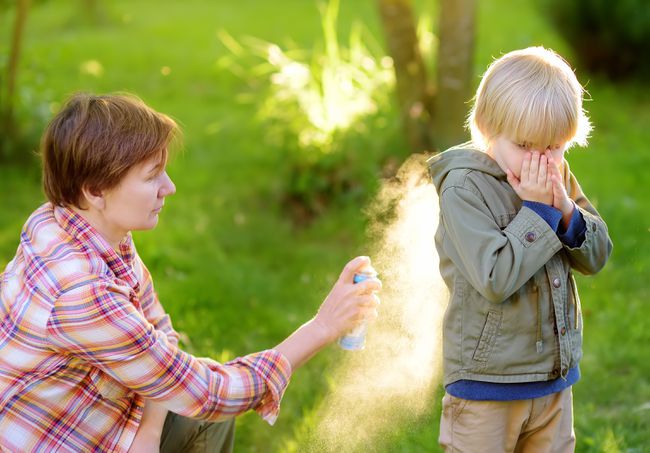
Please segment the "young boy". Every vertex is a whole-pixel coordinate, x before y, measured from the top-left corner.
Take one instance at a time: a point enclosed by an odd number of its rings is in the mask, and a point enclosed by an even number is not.
[[[177,130],[176,122],[129,95],[73,95],[51,122],[42,138],[43,182],[48,201],[33,212],[25,224],[16,255],[0,276],[0,451],[167,452],[190,451],[233,451],[233,417],[252,408],[271,424],[277,418],[281,399],[293,371],[368,315],[373,316],[381,283],[375,278],[354,285],[353,274],[371,263],[367,257],[358,257],[348,264],[316,315],[273,349],[247,355],[225,364],[194,356],[178,348],[178,336],[156,295],[151,276],[135,249],[130,231],[154,229],[166,198],[175,193],[175,186],[165,171],[169,144]]]
[[[605,223],[583,193],[563,155],[573,143],[584,145],[591,127],[582,106],[583,90],[570,67],[558,54],[539,46],[508,53],[492,63],[482,78],[468,122],[473,140],[465,146],[453,148],[430,159],[430,172],[440,199],[440,220],[436,238],[441,273],[451,294],[444,320],[443,340],[445,389],[439,442],[448,451],[475,452],[537,451],[564,452],[574,449],[571,386],[578,381],[582,338],[581,310],[572,270],[591,275],[603,268],[613,248]]]

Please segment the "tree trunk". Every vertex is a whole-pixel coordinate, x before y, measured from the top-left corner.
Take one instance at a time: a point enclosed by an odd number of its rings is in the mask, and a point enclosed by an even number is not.
[[[443,149],[468,140],[469,136],[464,127],[473,88],[473,60],[475,37],[476,0],[440,0],[439,35],[437,90],[434,108],[434,115],[433,132],[437,149]]]
[[[9,59],[7,67],[6,78],[6,83],[4,100],[0,106],[0,130],[2,137],[3,146],[17,134],[14,126],[14,112],[16,85],[18,66],[24,31],[30,0],[18,0],[16,3],[16,12],[13,33],[11,38]]]
[[[102,0],[82,0],[83,6],[86,16],[87,20],[92,24],[98,25],[103,24],[107,22],[105,10],[101,1]]]
[[[402,121],[409,145],[412,152],[421,152],[431,149],[431,105],[432,91],[428,81],[426,71],[419,48],[415,23],[410,0],[377,0],[389,53],[393,60],[395,69],[398,99]]]

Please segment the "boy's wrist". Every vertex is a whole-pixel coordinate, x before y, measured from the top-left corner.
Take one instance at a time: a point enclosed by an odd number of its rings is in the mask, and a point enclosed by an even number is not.
[[[530,195],[522,197],[522,201],[524,201],[552,206],[552,198],[549,199],[547,196],[539,195]]]
[[[524,201],[522,206],[529,208],[545,221],[553,231],[557,232],[559,224],[562,222],[563,216],[562,211],[554,206],[549,205],[542,203],[528,201]]]
[[[561,210],[562,214],[562,221],[563,231],[567,229],[569,225],[575,209],[575,207],[574,203],[570,200],[565,204]]]

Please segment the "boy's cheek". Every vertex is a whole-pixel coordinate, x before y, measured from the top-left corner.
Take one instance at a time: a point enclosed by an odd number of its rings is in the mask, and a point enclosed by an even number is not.
[[[512,173],[517,179],[522,179],[520,178],[521,172],[521,166],[514,166],[512,165],[508,167]]]
[[[512,156],[509,160],[508,165],[512,173],[519,179],[520,179],[521,175],[522,165],[524,160],[523,156],[517,155],[516,156]]]

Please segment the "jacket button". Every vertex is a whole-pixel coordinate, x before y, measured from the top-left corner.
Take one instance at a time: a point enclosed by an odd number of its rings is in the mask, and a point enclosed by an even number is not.
[[[553,279],[552,284],[555,288],[560,288],[561,284],[561,283],[560,279],[556,277],[556,278]]]
[[[560,370],[558,368],[554,368],[551,373],[552,377],[556,377],[559,376]]]
[[[566,333],[566,328],[564,327],[562,327],[560,331],[560,332],[563,337]]]
[[[526,241],[531,242],[535,241],[536,237],[536,234],[533,232],[527,232],[525,236]]]
[[[592,223],[591,228],[593,232],[596,232],[597,228],[597,225],[594,223]]]

